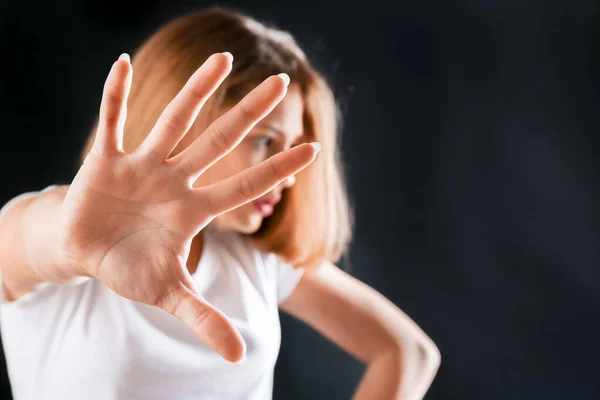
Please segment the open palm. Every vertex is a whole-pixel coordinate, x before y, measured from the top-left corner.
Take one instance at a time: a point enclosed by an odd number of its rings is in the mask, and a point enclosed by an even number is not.
[[[287,76],[273,76],[267,79],[223,116],[215,121],[186,149],[172,158],[167,157],[190,128],[203,104],[230,72],[232,57],[228,54],[214,54],[192,76],[181,91],[166,108],[144,142],[129,155],[122,150],[123,129],[126,116],[126,105],[133,72],[127,56],[114,63],[105,85],[97,133],[93,147],[68,190],[61,211],[59,226],[59,246],[68,261],[79,268],[81,273],[99,280],[123,297],[159,307],[186,322],[199,338],[229,361],[238,361],[245,355],[245,344],[240,334],[225,315],[207,302],[196,290],[186,265],[192,238],[215,217],[265,194],[281,182],[310,164],[318,151],[318,146],[302,145],[276,155],[258,165],[220,182],[196,189],[191,185],[204,171],[238,145],[251,128],[272,110],[285,96],[288,80]]]

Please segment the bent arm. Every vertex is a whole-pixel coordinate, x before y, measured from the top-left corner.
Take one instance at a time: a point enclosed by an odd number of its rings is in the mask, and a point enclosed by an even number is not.
[[[440,362],[440,354],[438,348],[419,326],[389,300],[369,286],[344,272],[331,263],[326,263],[309,274],[305,274],[294,291],[281,305],[282,309],[311,326],[358,359],[368,364],[366,372],[354,395],[355,400],[367,399],[372,400],[384,399],[413,400],[422,399],[436,375]]]
[[[19,199],[5,208],[0,216],[0,268],[2,275],[2,285],[6,300],[11,301],[16,300],[32,290],[40,283],[48,281],[59,282],[65,282],[78,275],[78,269],[66,262],[58,250],[57,231],[59,211],[69,186],[58,186],[40,194],[36,194]]]

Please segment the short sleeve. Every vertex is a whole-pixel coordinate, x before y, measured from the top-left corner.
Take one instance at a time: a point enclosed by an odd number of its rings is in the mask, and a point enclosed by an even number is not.
[[[277,300],[279,305],[290,296],[300,281],[304,273],[304,268],[299,267],[295,267],[288,263],[281,260],[277,257],[274,256],[274,258],[277,282]]]

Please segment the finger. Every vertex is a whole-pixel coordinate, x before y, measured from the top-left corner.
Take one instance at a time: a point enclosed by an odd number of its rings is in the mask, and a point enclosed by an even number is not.
[[[123,129],[126,117],[127,100],[131,86],[132,76],[132,70],[128,54],[123,53],[113,65],[105,83],[100,109],[98,127],[94,143],[94,147],[99,154],[108,155],[116,154],[122,151]]]
[[[267,193],[289,177],[299,172],[311,163],[320,149],[320,144],[316,143],[298,145],[287,151],[278,154],[253,167],[217,183],[204,187],[195,190],[201,198],[208,210],[202,210],[213,216],[218,215],[238,207]]]
[[[186,149],[171,159],[171,160],[184,175],[190,177],[191,182],[195,181],[199,175],[238,145],[248,132],[278,104],[285,96],[289,82],[289,78],[285,73],[277,76],[272,76],[267,79],[242,99],[237,105],[211,124],[207,130],[201,135]]]
[[[172,294],[159,305],[160,308],[175,316],[187,324],[193,331],[196,336],[225,359],[231,362],[239,362],[245,357],[246,351],[246,345],[241,335],[224,313],[217,309],[200,296],[190,289],[182,286],[182,288]]]
[[[188,80],[183,88],[169,104],[162,113],[157,122],[138,150],[148,154],[155,154],[163,160],[167,158],[192,125],[202,107],[210,96],[214,92],[232,69],[232,57],[230,53],[220,53],[211,55],[206,61]]]

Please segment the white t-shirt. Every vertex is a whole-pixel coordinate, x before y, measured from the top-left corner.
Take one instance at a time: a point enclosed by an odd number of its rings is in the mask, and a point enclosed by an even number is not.
[[[14,399],[75,399],[79,400],[144,399],[263,400],[272,398],[273,373],[280,346],[280,329],[278,306],[294,289],[304,272],[280,261],[274,254],[263,254],[246,239],[236,234],[207,231],[202,255],[197,270],[192,275],[202,295],[231,319],[246,341],[248,361],[241,367],[226,361],[200,341],[183,322],[163,311],[119,296],[96,279],[80,279],[67,284],[45,284],[15,301],[7,302],[2,294],[0,308],[0,328]],[[0,214],[18,199],[38,193],[26,193],[15,198],[5,205]]]

